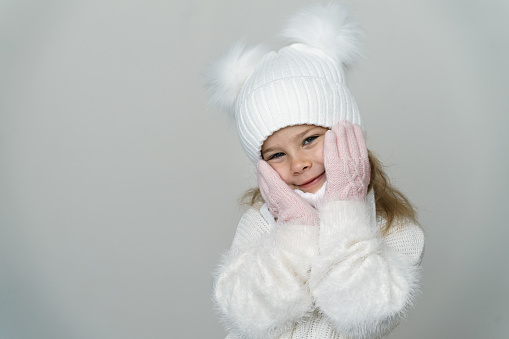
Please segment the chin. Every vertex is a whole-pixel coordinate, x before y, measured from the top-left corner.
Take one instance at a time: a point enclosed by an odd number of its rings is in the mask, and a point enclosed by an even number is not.
[[[310,188],[306,189],[296,186],[298,187],[295,187],[303,192],[307,193],[311,193],[313,194],[317,192],[322,188],[325,183],[325,182],[320,185],[318,185],[315,187]]]
[[[309,190],[308,193],[313,193],[313,194],[319,191],[323,185],[319,187],[312,190]]]
[[[311,185],[304,185],[309,187],[298,186],[296,187],[300,190],[307,193],[313,193],[313,194],[317,192],[322,188],[326,181],[326,176],[324,172],[323,175],[320,176],[319,180]]]

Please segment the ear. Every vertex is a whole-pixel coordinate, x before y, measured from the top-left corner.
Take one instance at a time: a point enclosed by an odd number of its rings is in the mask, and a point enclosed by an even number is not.
[[[252,73],[262,56],[269,50],[261,45],[247,48],[243,42],[238,42],[231,47],[229,51],[211,63],[206,73],[208,79],[207,85],[212,103],[218,106],[232,116],[234,115],[234,108],[237,97],[243,85]]]
[[[338,3],[331,3],[327,5],[317,4],[309,7],[299,12],[288,20],[286,27],[283,30],[281,35],[293,42],[300,43],[317,48],[340,61],[345,66],[349,66],[360,57],[360,51],[359,46],[361,33],[357,23],[350,17],[346,7]]]

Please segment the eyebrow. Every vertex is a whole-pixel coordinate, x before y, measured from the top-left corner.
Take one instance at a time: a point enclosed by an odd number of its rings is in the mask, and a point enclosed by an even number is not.
[[[307,129],[301,133],[297,134],[294,138],[295,141],[295,139],[299,139],[301,138],[305,135],[310,131],[315,128],[317,128],[317,126],[309,126],[311,127]]]
[[[296,140],[300,139],[310,131],[319,126],[311,126],[302,132],[296,135],[295,136],[293,139]],[[262,158],[264,158],[264,154],[273,151],[273,150],[278,147],[269,147],[261,152]]]
[[[268,153],[272,151],[273,151],[273,149],[275,148],[271,147],[269,148],[268,148],[264,150],[261,152],[262,158],[263,160],[264,158],[264,154]]]

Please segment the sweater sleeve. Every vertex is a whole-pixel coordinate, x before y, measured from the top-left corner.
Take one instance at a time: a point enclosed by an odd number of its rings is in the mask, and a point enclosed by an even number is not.
[[[420,266],[424,243],[423,233],[419,226],[411,224],[397,226],[383,239],[380,234],[380,228],[377,224],[375,214],[373,193],[371,191],[366,201],[336,201],[328,203],[320,209],[320,218],[319,255],[314,261],[309,285],[317,307],[326,315],[339,333],[352,338],[372,338],[384,335],[397,325],[412,303],[413,298],[418,290]]]
[[[292,326],[298,320],[313,309],[313,301],[307,285],[310,273],[312,260],[317,255],[318,241],[318,228],[313,226],[288,224],[269,226],[258,210],[251,208],[241,218],[232,246],[224,255],[216,272],[213,297],[217,309],[228,331],[235,336],[251,338],[274,338]]]

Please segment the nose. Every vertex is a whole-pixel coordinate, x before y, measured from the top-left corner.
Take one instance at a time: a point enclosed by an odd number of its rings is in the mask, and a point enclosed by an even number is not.
[[[297,156],[299,157],[295,157],[292,159],[291,170],[293,175],[297,175],[302,173],[312,167],[312,162],[308,159],[307,158],[302,156]]]

